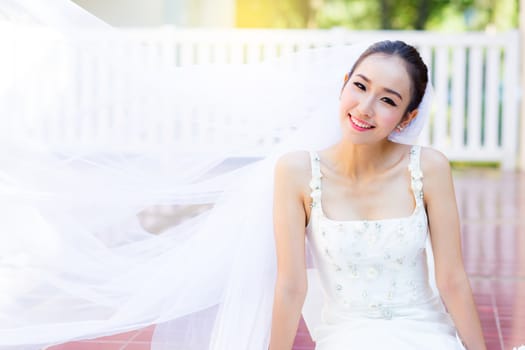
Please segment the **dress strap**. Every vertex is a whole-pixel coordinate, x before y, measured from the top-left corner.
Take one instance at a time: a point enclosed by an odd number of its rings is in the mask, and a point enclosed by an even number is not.
[[[311,195],[312,201],[311,206],[314,210],[314,208],[320,208],[321,192],[321,180],[322,174],[320,170],[320,159],[318,155],[315,151],[310,151],[310,155],[312,176],[310,181]]]
[[[422,182],[423,174],[420,167],[420,159],[421,147],[418,145],[413,145],[410,150],[409,157],[409,169],[411,177],[411,187],[413,191],[416,203],[416,206],[423,206],[423,184]]]

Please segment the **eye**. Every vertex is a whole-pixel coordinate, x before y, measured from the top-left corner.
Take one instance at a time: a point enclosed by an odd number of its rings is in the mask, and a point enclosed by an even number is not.
[[[387,97],[383,97],[385,98],[382,98],[382,102],[383,101],[390,105],[395,107],[396,106],[398,105],[391,99]]]
[[[365,91],[366,89],[364,85],[362,83],[358,82],[354,82],[354,85],[361,90]]]

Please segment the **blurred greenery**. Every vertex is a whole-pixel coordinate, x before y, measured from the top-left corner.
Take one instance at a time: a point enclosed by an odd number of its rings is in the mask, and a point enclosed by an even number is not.
[[[502,31],[518,27],[518,8],[519,0],[359,0],[236,0],[236,21],[237,27],[266,28],[321,28],[344,27],[352,29],[365,30],[393,29],[400,30],[427,30],[450,31],[489,30]]]

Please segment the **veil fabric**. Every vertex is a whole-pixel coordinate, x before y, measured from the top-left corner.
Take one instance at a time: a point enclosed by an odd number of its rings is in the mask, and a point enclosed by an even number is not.
[[[35,349],[68,341],[98,337],[157,324],[152,346],[154,350],[175,349],[267,349],[276,269],[272,219],[273,167],[280,155],[295,150],[317,150],[335,143],[340,136],[337,114],[338,98],[344,75],[367,45],[329,47],[301,52],[261,64],[184,67],[163,66],[138,72],[116,49],[93,41],[90,33],[102,33],[116,42],[128,38],[68,1],[54,0],[43,3],[36,0],[0,1],[1,26],[5,29],[1,39],[11,49],[2,58],[6,78],[0,87],[0,105],[4,128],[1,132],[0,163],[0,349]],[[169,146],[152,144],[161,121],[175,120],[190,109],[195,119],[213,110],[218,149],[211,140],[195,138],[184,142],[174,138]],[[141,220],[141,213],[154,206],[199,207],[203,209],[155,235],[148,231]],[[96,62],[110,71],[110,79],[101,74],[100,92],[94,100],[72,102],[88,77],[83,70],[87,62]],[[98,115],[105,115],[113,126],[104,137],[95,134],[86,140],[76,134],[56,139],[56,125],[67,124],[72,131],[90,127]],[[390,135],[395,142],[413,143],[430,113],[430,89],[426,92],[417,119],[402,132]],[[310,327],[321,315],[313,311],[321,296],[310,292],[304,315]],[[111,98],[104,94],[105,83],[128,88]],[[242,131],[220,123],[227,120],[243,125]],[[40,127],[48,131],[44,136],[33,132]],[[117,140],[116,147],[108,147],[108,140]],[[253,155],[247,161],[238,156]]]

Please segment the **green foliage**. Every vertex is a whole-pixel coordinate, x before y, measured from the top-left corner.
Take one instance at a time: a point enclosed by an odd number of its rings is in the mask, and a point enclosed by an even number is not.
[[[237,0],[237,26],[242,27],[304,28],[320,28],[343,27],[359,30],[390,29],[406,29],[419,30],[424,29],[448,31],[483,30],[487,29],[496,30],[507,30],[518,26],[518,0],[361,0]]]
[[[316,27],[321,28],[344,27],[352,29],[366,30],[367,29],[371,30],[379,28],[380,24],[380,20],[378,16],[373,15],[379,12],[379,1],[356,1],[334,0],[332,1],[326,1],[316,14]]]

